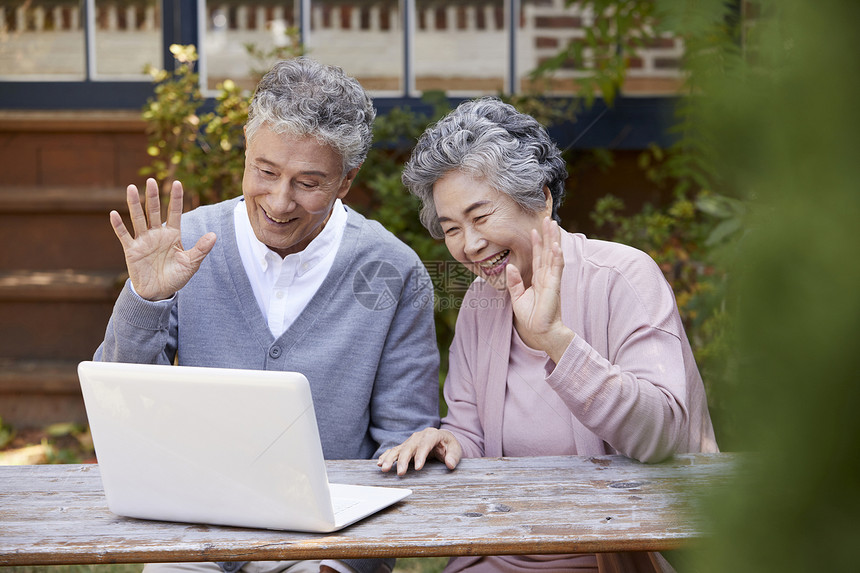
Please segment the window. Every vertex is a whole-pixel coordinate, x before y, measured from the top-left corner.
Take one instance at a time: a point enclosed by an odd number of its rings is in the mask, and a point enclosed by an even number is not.
[[[49,78],[57,79],[82,80],[86,78],[85,41],[85,30],[83,11],[77,1],[25,0],[11,0],[0,5],[0,78],[21,80]]]
[[[162,66],[161,3],[155,0],[7,0],[0,4],[0,78],[7,81],[81,81],[105,79],[130,79],[145,80],[144,69],[146,65]]]
[[[580,41],[596,20],[593,14],[560,0],[0,0],[0,109],[139,109],[152,93],[152,82],[143,72],[144,65],[172,66],[169,44],[197,44],[200,55],[199,68],[204,90],[212,94],[220,81],[229,78],[251,90],[279,48],[299,39],[311,57],[342,67],[370,91],[380,111],[430,90],[442,90],[454,98],[517,92],[529,89],[528,72],[572,42]],[[681,40],[662,37],[633,56],[624,95],[610,115],[624,116],[623,104],[638,118],[656,105],[665,117],[671,98],[641,96],[675,95],[680,84]],[[572,67],[560,71],[548,94],[571,95],[582,71]],[[245,46],[254,46],[256,58]]]

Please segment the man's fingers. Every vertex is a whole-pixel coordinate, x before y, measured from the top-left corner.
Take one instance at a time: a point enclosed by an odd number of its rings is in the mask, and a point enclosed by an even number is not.
[[[188,252],[189,259],[192,265],[196,268],[201,264],[203,260],[213,248],[216,242],[216,236],[214,232],[209,232],[202,236],[192,248]]]
[[[129,208],[129,213],[135,236],[139,236],[147,230],[147,221],[140,200],[140,195],[138,189],[134,184],[127,187],[127,204]]]
[[[113,209],[109,214],[110,221],[113,229],[124,250],[131,246],[133,240],[124,223],[120,214]]]
[[[170,202],[168,208],[167,226],[174,228],[179,229],[183,207],[183,188],[181,183],[178,180],[173,182],[171,189]]]
[[[148,228],[157,228],[161,226],[161,209],[159,195],[159,191],[157,183],[154,179],[150,178],[146,182],[146,209],[149,223]]]

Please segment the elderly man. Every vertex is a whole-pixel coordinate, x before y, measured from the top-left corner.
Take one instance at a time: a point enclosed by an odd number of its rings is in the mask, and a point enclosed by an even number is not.
[[[134,184],[128,187],[127,196],[134,236],[126,228],[119,214],[112,211],[109,218],[124,250],[130,278],[118,298],[96,360],[293,371],[302,372],[310,381],[325,458],[334,459],[373,458],[427,425],[438,426],[438,351],[435,340],[430,280],[415,253],[376,222],[367,219],[341,204],[369,149],[375,109],[359,83],[338,69],[303,58],[277,63],[260,82],[252,101],[245,130],[246,152],[242,196],[181,215],[183,190],[180,182],[173,183],[166,224],[162,225],[157,183],[151,179],[146,182],[145,209]],[[394,560],[325,561],[299,562],[147,565],[147,569],[164,568],[257,573],[281,571],[389,571]]]

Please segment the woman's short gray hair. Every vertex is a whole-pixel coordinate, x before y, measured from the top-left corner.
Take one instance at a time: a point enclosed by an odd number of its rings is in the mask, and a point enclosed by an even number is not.
[[[411,193],[422,201],[420,220],[434,238],[443,238],[433,197],[433,187],[440,178],[453,171],[461,171],[485,182],[495,189],[508,195],[525,210],[535,212],[545,208],[544,185],[549,188],[553,200],[552,217],[559,222],[557,210],[564,195],[567,170],[560,151],[541,124],[532,117],[495,98],[482,98],[464,102],[448,115],[427,129],[420,138],[403,172],[402,180]]]
[[[246,139],[250,141],[260,126],[265,124],[276,133],[290,133],[301,136],[310,135],[335,149],[342,156],[344,173],[363,164],[372,142],[372,126],[376,113],[371,100],[358,81],[348,75],[339,67],[321,64],[307,57],[277,62],[258,84],[249,108],[249,115],[246,127]]]

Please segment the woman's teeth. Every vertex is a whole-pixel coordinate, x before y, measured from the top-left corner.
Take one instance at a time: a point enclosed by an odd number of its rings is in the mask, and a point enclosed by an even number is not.
[[[495,256],[479,263],[478,264],[482,269],[487,270],[491,269],[497,265],[501,262],[510,254],[510,250],[506,250],[501,252]]]

